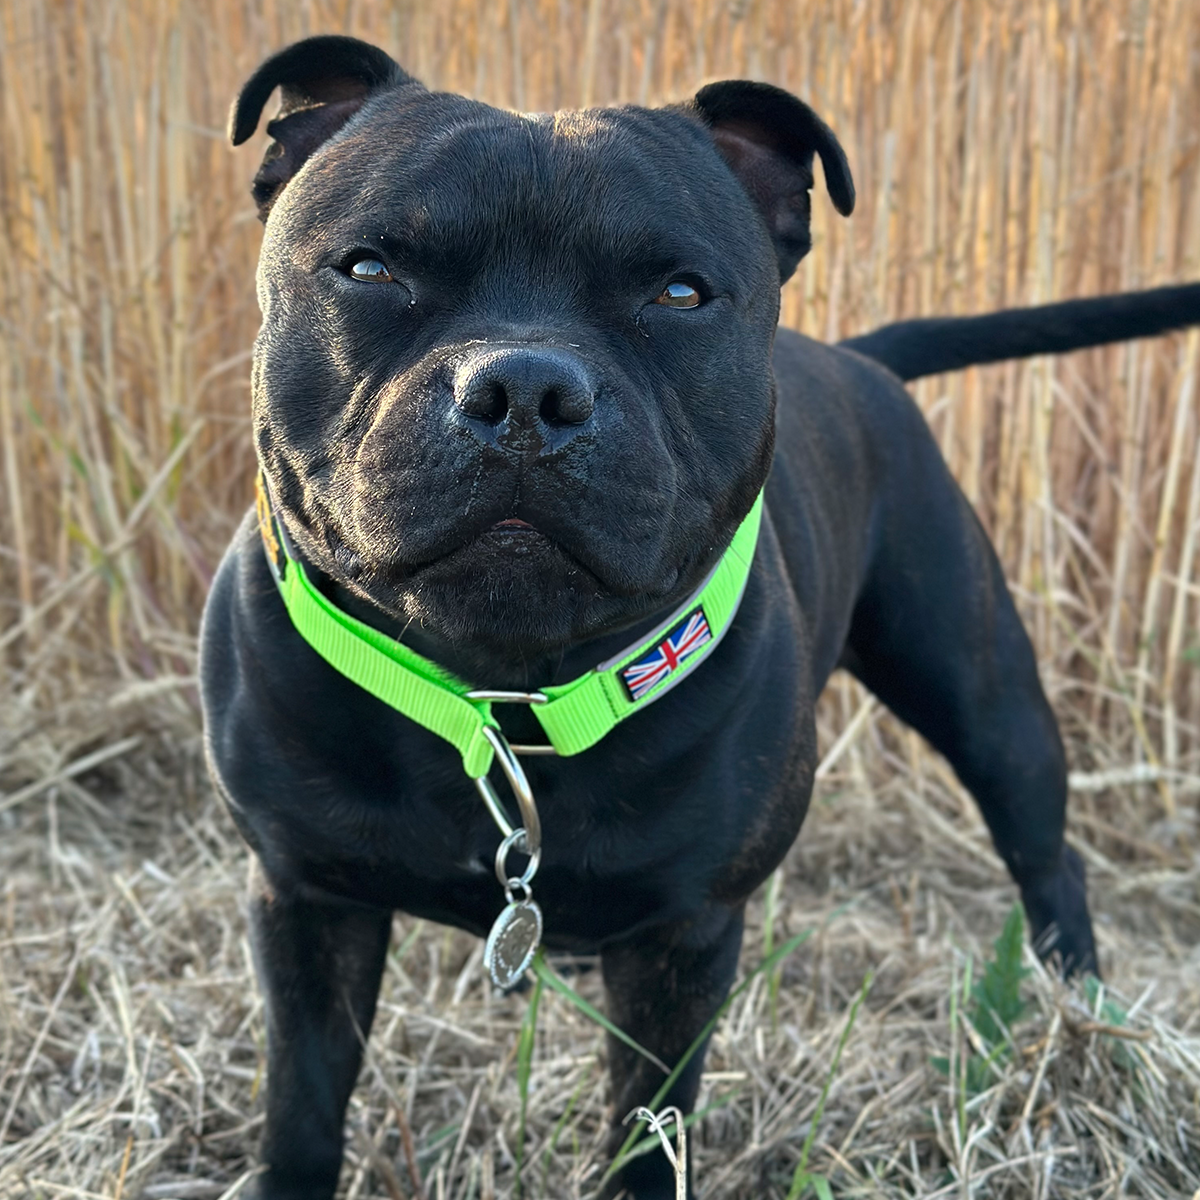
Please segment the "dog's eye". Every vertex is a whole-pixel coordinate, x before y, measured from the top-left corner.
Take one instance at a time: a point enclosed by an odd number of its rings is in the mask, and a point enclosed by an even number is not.
[[[379,259],[369,258],[364,258],[354,262],[348,270],[352,278],[369,282],[392,282],[392,277],[386,266]]]
[[[690,308],[698,306],[701,302],[701,297],[699,291],[689,284],[682,281],[672,281],[656,299],[656,303],[671,307],[684,308]]]

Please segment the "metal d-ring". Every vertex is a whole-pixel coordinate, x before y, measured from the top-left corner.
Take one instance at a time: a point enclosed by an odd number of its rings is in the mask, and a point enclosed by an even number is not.
[[[544,705],[550,700],[543,692],[527,692],[487,689],[478,689],[466,693],[465,698],[472,701],[481,702],[522,703],[533,705]]]
[[[487,689],[477,689],[465,694],[466,699],[479,702],[506,703],[521,703],[536,707],[548,703],[550,698],[541,691],[527,692]],[[552,744],[535,744],[510,744],[512,754],[523,756],[553,756],[559,753]]]
[[[503,835],[507,837],[514,832],[514,828],[489,779],[485,776],[474,777],[474,782],[491,816]]]
[[[502,733],[491,726],[484,726],[483,733],[496,752],[496,756],[517,800],[521,821],[527,837],[528,852],[532,855],[538,853],[541,847],[541,831],[540,820],[531,787],[522,766]],[[493,801],[498,805],[494,790],[485,776],[475,780],[491,810]],[[480,782],[481,778],[491,795],[490,799]],[[507,837],[511,829],[505,831]]]

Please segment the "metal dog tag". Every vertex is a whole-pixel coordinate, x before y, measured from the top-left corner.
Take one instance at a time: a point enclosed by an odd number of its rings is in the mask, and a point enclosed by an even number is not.
[[[493,925],[485,943],[484,964],[495,986],[506,992],[522,979],[540,945],[543,931],[543,916],[530,891],[530,884],[537,872],[541,856],[541,833],[537,810],[528,781],[503,735],[485,726],[483,732],[491,742],[517,797],[525,825],[512,829],[486,776],[474,780],[496,822],[505,834],[496,851],[494,867],[496,876],[504,890],[507,903]],[[507,861],[512,849],[527,856],[529,861],[520,876],[509,876]],[[476,697],[512,699],[513,693],[473,693]]]
[[[542,912],[536,902],[527,897],[518,901],[510,901],[492,926],[485,945],[484,964],[495,986],[503,990],[511,989],[519,982],[532,961],[541,941],[543,926]]]

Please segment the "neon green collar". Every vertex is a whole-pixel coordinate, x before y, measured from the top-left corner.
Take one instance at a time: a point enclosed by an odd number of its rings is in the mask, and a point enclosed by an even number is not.
[[[476,778],[487,775],[496,751],[484,729],[500,731],[491,704],[507,699],[529,702],[555,753],[574,756],[598,742],[620,722],[654,702],[694,670],[716,646],[731,624],[748,579],[760,527],[763,501],[761,493],[735,533],[730,545],[701,587],[650,635],[570,682],[544,688],[530,696],[518,693],[473,692],[471,686],[405,645],[340,610],[314,587],[273,511],[261,472],[256,483],[259,526],[267,556],[289,616],[298,632],[330,665],[380,700],[457,747],[467,774]]]

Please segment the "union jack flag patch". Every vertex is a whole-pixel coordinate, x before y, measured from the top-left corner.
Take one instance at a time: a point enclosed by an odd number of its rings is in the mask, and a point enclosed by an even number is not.
[[[621,675],[631,700],[637,701],[676,670],[683,661],[712,640],[712,635],[702,607],[697,607],[670,630],[654,648],[622,670]]]

